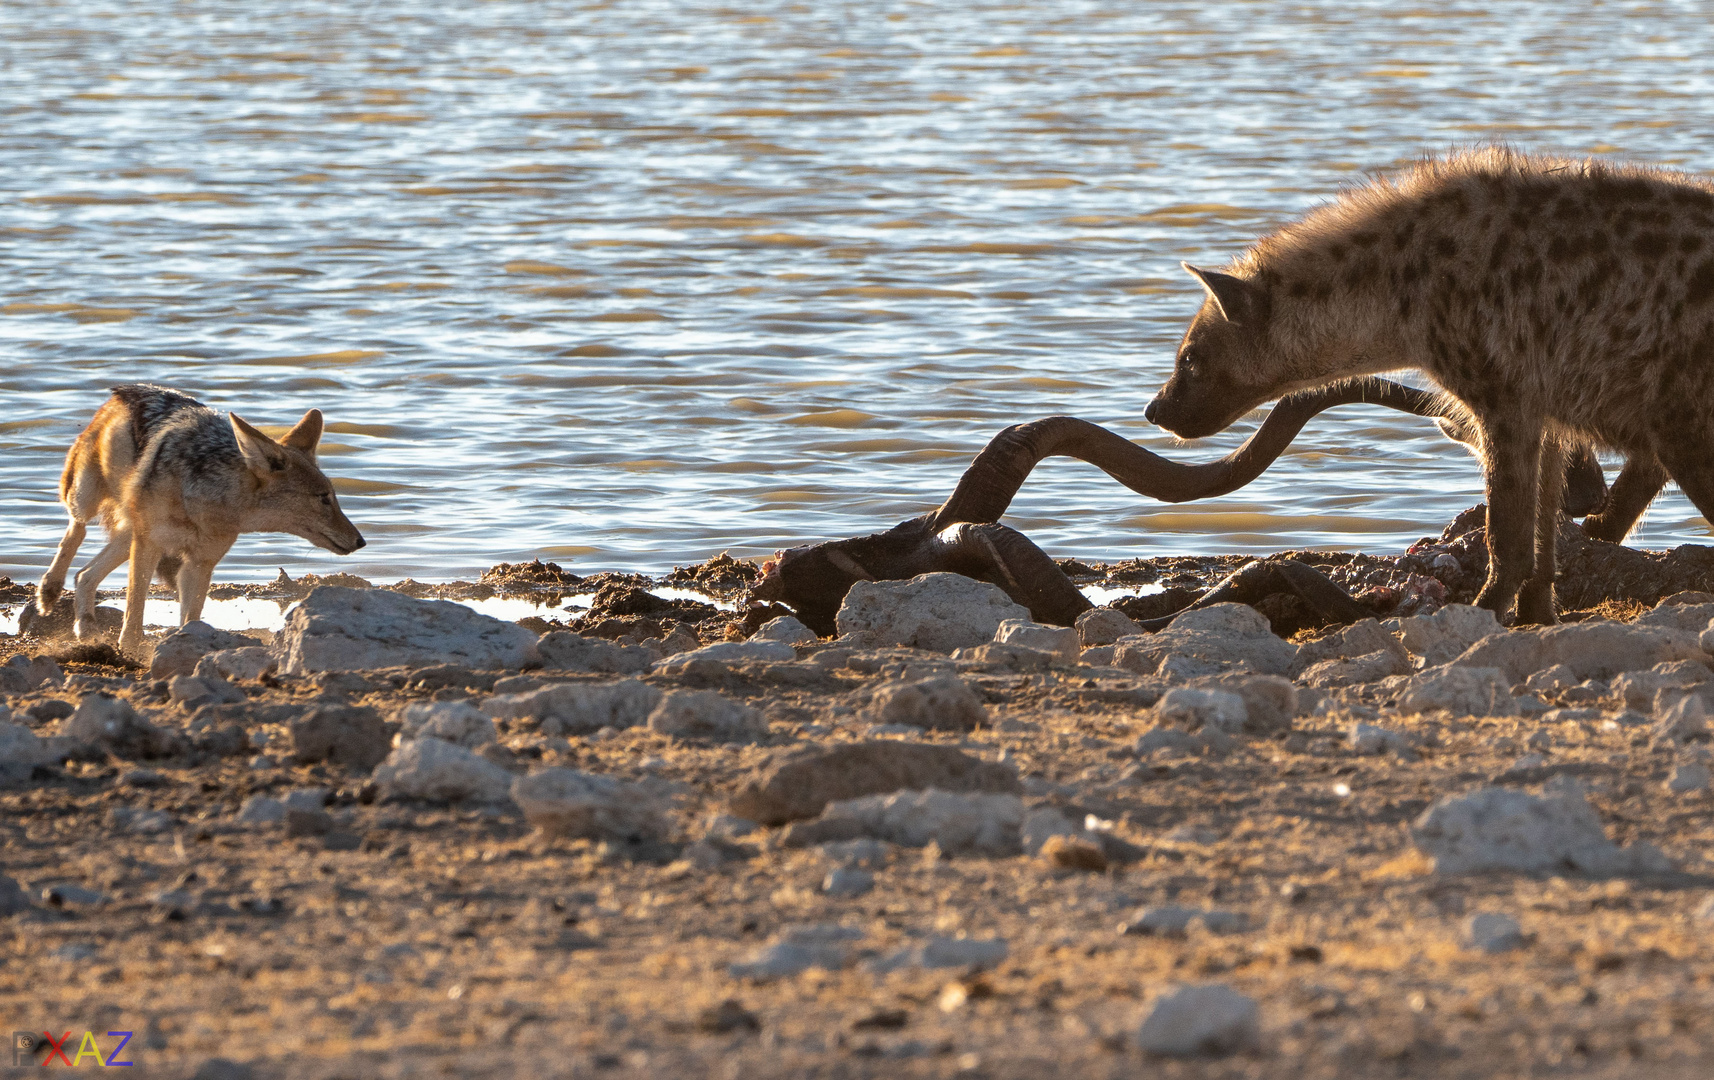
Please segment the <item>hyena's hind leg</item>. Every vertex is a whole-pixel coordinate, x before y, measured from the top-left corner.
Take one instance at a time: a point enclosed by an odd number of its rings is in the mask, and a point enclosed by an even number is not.
[[[1534,562],[1533,571],[1519,592],[1514,625],[1551,625],[1557,622],[1554,589],[1556,570],[1556,545],[1565,479],[1566,449],[1554,435],[1550,434],[1542,440],[1537,481]]]
[[[1476,598],[1476,605],[1503,617],[1526,582],[1534,576],[1535,564],[1538,477],[1545,431],[1539,418],[1483,417],[1481,445],[1487,499],[1487,540],[1490,557],[1488,579]]]

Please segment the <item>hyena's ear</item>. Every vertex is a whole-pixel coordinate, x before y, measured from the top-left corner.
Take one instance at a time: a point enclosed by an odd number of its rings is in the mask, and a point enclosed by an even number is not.
[[[247,468],[260,478],[268,478],[273,472],[285,469],[285,460],[279,453],[278,444],[234,413],[229,413],[229,419],[240,453]]]
[[[1181,261],[1181,266],[1202,284],[1226,320],[1237,325],[1258,324],[1265,320],[1269,306],[1268,294],[1264,288],[1250,281],[1217,271],[1205,270]]]
[[[319,410],[310,409],[303,417],[280,441],[282,445],[304,452],[313,458],[315,451],[323,432],[323,417]]]

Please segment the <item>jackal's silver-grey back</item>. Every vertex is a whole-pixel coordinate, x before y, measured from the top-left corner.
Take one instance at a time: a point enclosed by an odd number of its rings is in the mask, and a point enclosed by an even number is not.
[[[1223,272],[1194,270],[1209,294],[1182,342],[1173,376],[1150,407],[1149,417],[1183,436],[1210,434],[1272,396],[1357,375],[1419,366],[1471,412],[1489,485],[1491,572],[1480,602],[1502,611],[1528,578],[1520,619],[1551,622],[1552,527],[1545,519],[1558,501],[1556,464],[1567,442],[1592,442],[1621,450],[1635,461],[1663,467],[1707,516],[1714,509],[1714,186],[1701,178],[1649,168],[1532,157],[1497,148],[1422,163],[1395,178],[1375,180],[1257,243]],[[1534,559],[1529,549],[1531,515],[1542,517]]]

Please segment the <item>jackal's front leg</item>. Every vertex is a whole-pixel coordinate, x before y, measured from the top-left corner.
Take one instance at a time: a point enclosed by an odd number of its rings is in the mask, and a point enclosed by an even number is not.
[[[36,609],[43,615],[50,615],[63,590],[64,582],[69,567],[88,531],[85,523],[73,518],[69,524],[52,562],[39,583]]]
[[[145,607],[150,584],[154,577],[162,552],[141,530],[132,535],[125,613],[119,643],[121,652],[131,656],[139,653],[142,642]]]
[[[186,556],[179,570],[176,584],[180,606],[179,626],[200,619],[205,600],[211,583],[212,573],[218,561],[219,555],[212,559],[190,556]]]

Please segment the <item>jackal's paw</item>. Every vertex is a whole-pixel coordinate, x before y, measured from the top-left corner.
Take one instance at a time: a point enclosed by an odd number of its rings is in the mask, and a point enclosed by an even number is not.
[[[45,581],[39,585],[35,603],[38,612],[43,615],[50,615],[64,591],[62,582],[51,583]]]

